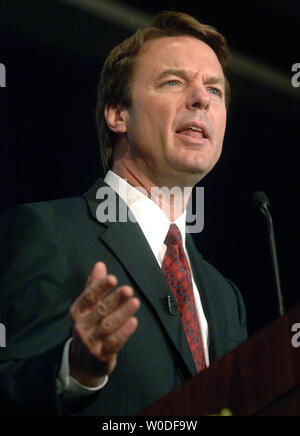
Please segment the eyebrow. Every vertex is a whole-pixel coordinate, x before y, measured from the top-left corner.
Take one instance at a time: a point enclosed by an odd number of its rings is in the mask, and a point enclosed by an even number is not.
[[[209,77],[206,81],[206,83],[211,84],[219,84],[224,86],[225,88],[225,79],[220,77],[212,76],[213,77]]]
[[[175,75],[183,78],[187,78],[188,74],[186,70],[174,69],[168,69],[159,74],[157,81],[159,81],[170,75]],[[219,84],[223,86],[225,89],[225,79],[217,76],[212,76],[207,79],[204,81],[208,84]]]
[[[159,81],[168,76],[173,75],[179,76],[182,77],[187,77],[187,72],[184,70],[172,69],[168,69],[159,74],[158,78],[156,79]]]

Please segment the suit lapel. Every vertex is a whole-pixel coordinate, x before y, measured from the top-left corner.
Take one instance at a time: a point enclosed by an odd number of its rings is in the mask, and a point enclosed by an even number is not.
[[[138,224],[130,221],[122,222],[118,222],[119,205],[127,210],[127,206],[120,197],[116,195],[117,199],[116,215],[117,220],[113,222],[98,223],[102,231],[99,231],[99,240],[103,243],[113,252],[137,286],[151,305],[163,326],[191,374],[196,374],[195,365],[182,327],[179,315],[174,316],[169,314],[166,302],[166,296],[172,296],[170,289],[161,270],[143,233]],[[104,187],[109,190],[110,188],[102,181],[100,180],[84,195],[88,203],[90,212],[94,220],[97,220],[96,211],[100,203],[96,198],[96,193],[99,187]]]
[[[194,279],[200,294],[202,306],[208,323],[209,333],[209,347],[210,361],[211,363],[217,359],[228,351],[228,322],[224,305],[222,300],[220,297],[220,289],[216,289],[216,286],[212,280],[212,274],[207,272],[207,267],[203,258],[196,248],[191,235],[187,235],[186,244],[193,272]]]

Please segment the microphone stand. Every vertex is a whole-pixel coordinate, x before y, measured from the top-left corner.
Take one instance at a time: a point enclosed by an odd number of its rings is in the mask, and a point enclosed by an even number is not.
[[[277,293],[279,316],[283,316],[285,312],[284,308],[283,297],[280,280],[279,268],[278,263],[276,246],[275,239],[272,217],[269,210],[266,202],[263,202],[259,208],[264,215],[266,216],[268,225],[269,240],[269,244],[270,248],[272,264],[274,273],[275,282]]]

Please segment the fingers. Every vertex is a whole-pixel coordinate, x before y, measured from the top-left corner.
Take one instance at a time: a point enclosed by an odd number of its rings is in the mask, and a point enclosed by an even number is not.
[[[116,355],[129,338],[135,331],[138,325],[138,321],[137,318],[132,317],[125,322],[120,328],[113,333],[107,336],[105,340],[102,345],[101,353],[104,359],[107,360],[112,359],[114,355]]]
[[[134,316],[140,306],[139,300],[135,298],[133,289],[128,286],[120,286],[113,290],[117,284],[116,276],[107,274],[105,263],[99,262],[94,267],[83,292],[75,301],[71,307],[70,314],[73,321],[73,339],[70,357],[70,373],[79,381],[94,383],[95,378],[109,373],[114,369],[117,359],[117,354],[120,349],[137,328],[138,322]]]
[[[133,297],[133,293],[132,289],[128,287],[124,287],[119,289],[120,296],[123,295],[123,302],[118,305],[119,299],[111,297],[112,303],[110,307],[110,312],[106,307],[105,310],[106,314],[100,318],[98,311],[95,316],[96,309],[87,317],[83,321],[85,330],[91,329],[93,332],[93,339],[97,341],[112,334],[122,327],[136,312],[141,304],[138,299]],[[128,331],[125,329],[124,334]]]
[[[115,276],[111,275],[107,275],[107,272],[105,264],[99,261],[95,266],[92,272],[87,281],[86,286],[83,293],[78,297],[72,305],[70,312],[73,319],[75,322],[79,317],[83,316],[89,312],[101,298],[117,285],[117,280]]]
[[[103,299],[85,316],[80,317],[74,326],[77,335],[83,339],[87,346],[92,348],[102,341],[106,340],[108,336],[121,329],[120,335],[123,331],[126,337],[127,331],[126,326],[122,331],[122,326],[135,314],[141,304],[138,299],[133,297],[133,289],[127,286],[124,286],[119,288],[107,297]]]
[[[87,386],[98,386],[100,377],[111,373],[115,368],[117,361],[117,356],[120,349],[135,331],[138,325],[138,319],[131,317],[116,331],[101,341],[95,342],[94,346],[89,346],[75,350],[76,336],[71,346],[70,363],[70,373],[80,384]]]
[[[91,328],[87,330],[85,324],[82,319],[74,325],[73,341],[71,346],[70,365],[70,374],[82,384],[88,386],[93,386],[98,384],[97,380],[104,375],[109,374],[113,371],[117,362],[117,356],[119,351],[126,342],[135,331],[138,325],[138,320],[132,316],[139,308],[140,304],[138,299],[132,298],[119,309],[116,318],[113,313],[109,322],[104,322],[95,329]]]
[[[107,322],[110,322],[111,317],[108,316],[115,311],[125,303],[133,296],[133,291],[131,287],[126,286],[122,286],[117,288],[114,292],[109,295],[104,297],[98,301],[93,310],[86,315],[84,320],[87,328],[97,326],[106,316]]]

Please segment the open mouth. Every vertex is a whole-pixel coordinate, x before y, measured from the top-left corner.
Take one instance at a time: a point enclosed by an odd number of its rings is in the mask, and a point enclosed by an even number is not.
[[[190,138],[194,138],[200,140],[207,139],[208,137],[206,130],[202,127],[193,125],[193,124],[190,125],[186,124],[177,130],[176,133],[181,136]]]

